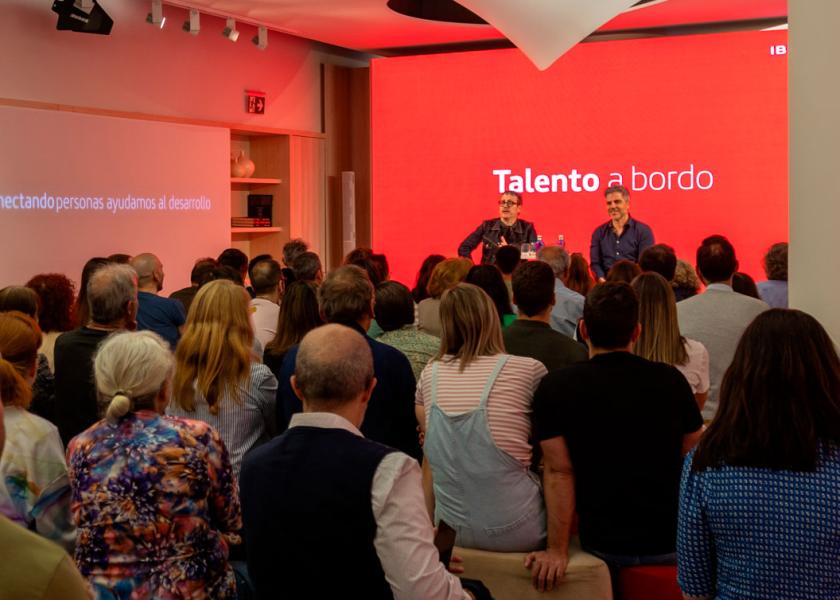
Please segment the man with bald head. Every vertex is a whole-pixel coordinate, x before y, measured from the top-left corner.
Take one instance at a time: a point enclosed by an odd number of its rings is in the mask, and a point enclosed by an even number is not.
[[[352,328],[331,323],[307,333],[298,348],[291,384],[302,403],[303,412],[293,415],[287,432],[246,455],[239,482],[244,520],[249,572],[259,598],[274,598],[281,589],[285,597],[342,597],[351,589],[357,597],[372,599],[400,597],[448,600],[470,598],[456,577],[448,573],[440,562],[422,492],[420,468],[414,459],[392,448],[364,438],[360,428],[377,382],[374,373],[374,358],[366,338]]]
[[[164,275],[162,262],[152,253],[142,253],[132,258],[130,262],[131,267],[137,272],[138,282],[138,302],[137,325],[139,330],[151,330],[158,334],[166,340],[174,351],[180,337],[185,321],[185,313],[184,308],[180,301],[157,295],[163,288]]]

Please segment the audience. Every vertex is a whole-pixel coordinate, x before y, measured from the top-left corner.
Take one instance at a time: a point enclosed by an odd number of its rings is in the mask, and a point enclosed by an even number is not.
[[[323,597],[469,599],[455,576],[447,573],[432,542],[433,532],[424,508],[417,462],[401,452],[365,439],[360,428],[374,402],[376,366],[369,339],[348,327],[332,324],[310,331],[296,350],[292,384],[305,412],[293,415],[287,432],[246,457],[241,482],[249,573],[261,600],[283,596],[291,598]],[[337,283],[336,278],[350,277],[370,283],[360,269],[345,266],[326,277],[327,303],[333,303],[329,289]]]
[[[38,323],[42,331],[43,339],[39,352],[46,356],[50,369],[54,370],[54,353],[55,341],[61,333],[74,329],[74,311],[73,307],[75,296],[74,284],[64,275],[56,273],[36,275],[27,282],[26,286],[34,291],[38,297]]]
[[[799,311],[773,309],[758,315],[745,330],[721,385],[719,411],[693,453],[686,458],[681,486],[678,543],[679,583],[686,597],[746,599],[840,598],[840,545],[836,534],[840,521],[840,362],[831,339],[815,319]]]
[[[255,294],[249,305],[255,338],[259,341],[261,351],[265,348],[277,334],[278,320],[283,281],[281,265],[273,259],[266,259],[256,263],[252,266],[250,278]]]
[[[682,301],[677,306],[679,329],[685,337],[697,340],[707,348],[710,359],[710,386],[709,395],[703,410],[704,419],[712,419],[717,411],[719,390],[723,374],[732,361],[735,349],[743,331],[756,316],[769,307],[763,302],[734,292],[732,288],[732,278],[738,267],[734,248],[724,236],[714,235],[704,239],[697,251],[697,270],[707,287],[704,293]]]
[[[411,291],[412,297],[415,304],[418,304],[430,296],[427,287],[432,274],[433,269],[446,258],[442,255],[438,254],[431,254],[422,263],[416,279],[415,286]]]
[[[109,262],[117,264],[129,264],[132,259],[131,255],[123,253],[115,253],[108,256],[107,259]]]
[[[764,256],[763,265],[767,280],[758,283],[758,291],[760,298],[772,308],[788,308],[788,242],[783,242],[772,245]]]
[[[176,347],[185,323],[186,317],[183,305],[179,301],[159,296],[159,292],[163,289],[164,275],[163,266],[160,260],[152,253],[142,253],[131,259],[130,265],[137,272],[138,290],[137,330],[153,330],[169,343],[171,350]]]
[[[415,378],[419,379],[421,373],[430,360],[437,354],[440,347],[440,339],[418,330],[414,326],[414,306],[411,293],[403,284],[393,281],[382,282],[376,289],[374,309],[376,320],[384,332],[377,340],[395,348],[401,352],[409,359]]]
[[[471,259],[460,258],[448,258],[442,261],[434,267],[427,288],[429,296],[418,304],[417,311],[417,323],[418,329],[436,337],[441,337],[441,327],[439,310],[441,294],[448,289],[453,287],[464,280],[473,265]]]
[[[320,312],[326,322],[344,325],[364,336],[373,354],[374,370],[377,381],[361,429],[365,437],[400,450],[415,458],[420,457],[413,406],[416,383],[408,358],[396,349],[368,337],[366,332],[373,317],[374,289],[365,271],[355,265],[345,265],[331,272],[318,289],[318,296]],[[285,431],[293,414],[300,412],[303,407],[290,382],[290,378],[294,373],[298,346],[293,346],[287,351],[282,363],[278,396],[279,430]]]
[[[247,255],[239,249],[233,248],[228,248],[221,253],[217,259],[220,267],[224,268],[228,268],[238,273],[238,277],[240,285],[245,285],[246,279],[248,275],[248,269],[249,261]],[[252,288],[245,287],[251,297],[254,297]],[[221,278],[230,278],[230,274],[223,277],[216,277],[216,279]]]
[[[545,545],[546,529],[545,509],[539,482],[529,470],[532,457],[531,432],[532,396],[546,370],[541,363],[531,358],[505,354],[497,312],[490,297],[476,285],[464,283],[444,292],[441,304],[442,337],[439,354],[423,371],[416,391],[416,417],[425,438],[423,451],[432,475],[433,494],[427,489],[427,501],[432,505],[436,524],[444,523],[456,531],[456,542],[459,546],[502,552],[520,552],[538,549]]]
[[[608,282],[595,287],[587,297],[580,331],[590,346],[590,360],[548,374],[541,383],[534,399],[535,438],[540,441],[544,459],[544,487],[549,524],[556,528],[548,532],[548,551],[532,555],[534,577],[551,581],[562,576],[568,557],[567,545],[573,514],[577,509],[581,546],[606,561],[615,579],[620,566],[647,564],[671,564],[675,562],[678,492],[682,457],[699,438],[703,421],[686,378],[674,367],[635,356],[631,351],[640,334],[638,299],[629,284]]]
[[[518,319],[503,331],[504,348],[512,355],[531,357],[541,362],[549,372],[589,358],[583,345],[552,329],[550,324],[554,309],[556,284],[560,282],[555,277],[555,272],[549,264],[541,262],[525,262],[515,270],[513,276],[514,301],[519,309]],[[540,250],[558,249],[568,258],[562,248],[552,246]]]
[[[697,295],[700,285],[699,279],[698,279],[694,269],[689,262],[678,259],[673,280],[671,283],[674,293],[676,301],[678,302]]]
[[[623,260],[616,261],[610,268],[606,275],[605,281],[615,283],[622,282],[628,284],[641,273],[641,269],[638,264],[630,260],[622,259]]]
[[[585,297],[594,286],[595,282],[590,271],[589,265],[585,258],[581,253],[576,252],[571,255],[568,270],[564,282],[567,288],[580,294]]]
[[[247,274],[249,282],[253,282],[254,275],[253,270],[255,266],[260,262],[273,259],[273,255],[264,253],[251,257],[248,263]]]
[[[118,333],[104,342],[94,361],[99,396],[107,405],[106,418],[72,440],[68,448],[73,513],[79,532],[75,558],[82,574],[86,577],[99,598],[236,598],[235,576],[227,560],[228,544],[237,542],[241,521],[237,486],[225,446],[217,431],[202,422],[163,416],[170,395],[173,361],[165,341],[152,332]]]
[[[85,289],[90,319],[75,330],[64,333],[58,337],[55,347],[55,421],[65,445],[75,436],[99,420],[99,413],[93,373],[93,358],[101,341],[115,331],[136,329],[137,295],[137,274],[129,265],[108,263],[94,271]]]
[[[509,294],[509,298],[512,302],[512,274],[521,261],[521,253],[520,248],[516,245],[506,245],[499,248],[496,254],[495,264],[501,273]]]
[[[313,282],[294,281],[287,289],[282,303],[280,304],[275,337],[266,345],[263,360],[278,380],[281,381],[281,370],[284,357],[287,351],[293,346],[297,345],[309,331],[323,324],[318,305],[317,294],[317,285]],[[278,407],[278,417],[281,412]]]
[[[659,273],[647,272],[638,276],[631,284],[639,299],[639,320],[641,327],[641,333],[634,346],[634,354],[651,361],[660,362],[674,366],[683,374],[691,387],[700,410],[702,411],[710,387],[709,354],[705,347],[698,341],[681,336],[678,324],[676,304],[671,286]]]
[[[638,264],[642,272],[654,272],[660,274],[669,284],[674,278],[677,265],[677,258],[674,249],[669,245],[660,243],[652,246],[644,250],[640,256]]]
[[[378,281],[381,283],[390,280],[390,270],[386,255],[374,253],[370,255],[370,259],[377,271],[378,277]]]
[[[240,286],[225,280],[216,280],[202,287],[197,294],[188,317],[184,333],[175,353],[176,368],[173,383],[173,399],[166,413],[170,415],[203,421],[218,431],[229,453],[234,472],[238,476],[244,455],[253,448],[269,440],[274,431],[277,381],[267,366],[255,360],[252,351],[254,336],[249,317],[248,295]]]
[[[316,253],[307,251],[300,254],[295,258],[292,264],[292,269],[295,281],[311,281],[320,284],[323,280],[323,273],[322,264],[320,258]]]
[[[188,313],[192,302],[201,285],[211,280],[213,271],[219,267],[218,262],[213,258],[206,257],[199,259],[195,262],[190,275],[190,279],[191,285],[170,294],[170,298],[180,301],[184,308],[185,313]]]
[[[89,307],[89,303],[87,299],[88,288],[88,283],[94,272],[103,266],[113,264],[109,259],[100,257],[95,257],[88,260],[84,266],[82,271],[78,297],[76,301],[75,308],[74,322],[77,327],[86,327],[90,318]]]
[[[504,281],[500,270],[494,265],[476,265],[471,268],[464,281],[479,287],[487,293],[496,308],[502,328],[505,328],[516,320],[516,316],[511,305],[511,296]]]
[[[295,238],[284,244],[282,252],[283,275],[286,289],[291,283],[295,281],[294,273],[292,268],[295,258],[308,250],[308,246],[305,241],[299,238]]]
[[[538,251],[537,256],[539,260],[548,264],[552,270],[555,278],[553,291],[554,299],[549,322],[552,329],[569,337],[573,337],[583,312],[584,296],[568,288],[564,283],[570,264],[570,257],[565,248],[558,246],[545,246]]]
[[[6,359],[0,359],[0,396],[4,405],[3,420],[7,443],[0,459],[0,514],[21,525],[72,550],[75,540],[75,530],[70,522],[69,507],[69,489],[63,448],[57,428],[52,423],[27,411],[32,395],[31,386],[35,373],[38,348],[41,342],[41,334],[35,320],[21,312],[14,311],[0,313],[0,353]]]
[[[736,272],[732,278],[732,289],[736,292],[756,299],[760,299],[757,287],[755,282],[751,276],[742,272]]]

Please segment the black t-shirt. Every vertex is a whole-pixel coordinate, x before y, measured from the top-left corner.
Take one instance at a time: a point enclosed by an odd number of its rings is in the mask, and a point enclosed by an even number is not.
[[[675,367],[649,361],[626,352],[612,352],[549,374],[542,380],[534,399],[535,434],[539,442],[562,435],[568,447],[575,477],[575,491],[581,541],[585,548],[611,554],[628,555],[655,555],[675,552],[679,485],[682,462],[681,448],[683,435],[697,431],[703,422],[691,389],[684,376]]]

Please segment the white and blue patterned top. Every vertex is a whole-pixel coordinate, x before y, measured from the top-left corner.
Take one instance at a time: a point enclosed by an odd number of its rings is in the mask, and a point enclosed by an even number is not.
[[[840,598],[840,448],[820,444],[816,472],[798,472],[745,467],[722,467],[695,473],[690,471],[693,452],[686,457],[681,483],[677,548],[678,552],[678,582],[685,595],[695,597],[713,597],[720,600],[751,599],[833,599]]]

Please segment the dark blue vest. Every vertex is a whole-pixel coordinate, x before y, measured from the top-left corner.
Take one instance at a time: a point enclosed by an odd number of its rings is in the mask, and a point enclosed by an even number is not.
[[[245,459],[240,479],[240,494],[242,503],[249,571],[260,598],[277,599],[358,597],[373,600],[393,598],[374,546],[376,524],[371,505],[371,491],[374,474],[383,457],[394,450],[344,430],[312,427],[293,427],[277,438],[251,452]]]

